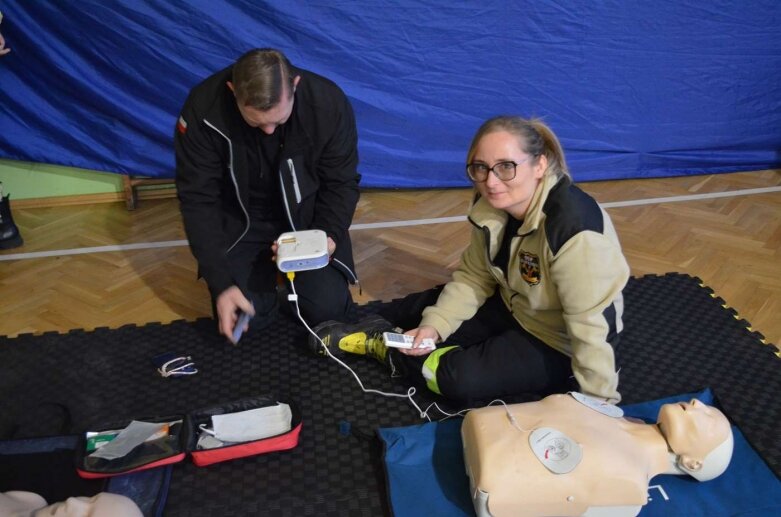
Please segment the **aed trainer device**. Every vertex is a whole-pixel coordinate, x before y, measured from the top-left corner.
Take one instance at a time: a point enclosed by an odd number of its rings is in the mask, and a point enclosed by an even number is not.
[[[329,258],[326,233],[321,230],[306,230],[304,231],[287,232],[280,235],[277,240],[277,246],[276,261],[278,269],[282,272],[294,272],[318,269],[326,266],[329,262]]]

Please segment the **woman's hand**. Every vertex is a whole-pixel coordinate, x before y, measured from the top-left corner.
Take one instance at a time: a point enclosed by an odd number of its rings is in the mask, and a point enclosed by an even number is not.
[[[407,335],[414,336],[413,347],[408,349],[399,349],[400,352],[406,355],[415,356],[427,355],[436,348],[420,347],[422,340],[428,338],[432,339],[435,343],[439,341],[440,337],[437,330],[431,326],[424,326],[404,332]]]

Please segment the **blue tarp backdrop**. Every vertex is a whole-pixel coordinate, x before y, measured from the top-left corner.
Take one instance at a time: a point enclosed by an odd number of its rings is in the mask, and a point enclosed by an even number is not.
[[[462,165],[472,135],[483,120],[500,112],[542,117],[560,137],[576,181],[708,173],[781,167],[781,2],[774,0],[561,1],[557,0],[456,2],[440,0],[292,0],[263,2],[255,0],[0,0],[5,19],[0,29],[13,52],[0,58],[0,157],[165,178],[173,175],[172,133],[177,116],[189,88],[251,48],[268,46],[282,49],[295,65],[327,76],[343,87],[354,107],[359,128],[362,185],[372,187],[443,187],[467,185]]]

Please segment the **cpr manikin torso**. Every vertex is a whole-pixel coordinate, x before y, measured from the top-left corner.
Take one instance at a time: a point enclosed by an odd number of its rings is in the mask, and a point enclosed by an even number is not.
[[[731,433],[728,422],[721,412],[697,402],[664,405],[660,414],[660,426],[636,422],[602,413],[578,401],[570,395],[552,395],[538,402],[482,408],[468,413],[462,426],[465,460],[478,515],[500,517],[505,515],[556,516],[601,515],[636,515],[646,502],[649,478],[662,473],[685,473],[677,463],[684,458],[701,462],[715,448],[729,439],[729,455],[723,465],[725,469],[731,455]],[[565,436],[556,440],[559,449],[550,451],[559,460],[580,451],[580,459],[568,473],[553,473],[544,463],[556,469],[550,460],[536,457],[529,440],[532,431],[546,427],[561,433]],[[669,447],[665,435],[671,435]]]

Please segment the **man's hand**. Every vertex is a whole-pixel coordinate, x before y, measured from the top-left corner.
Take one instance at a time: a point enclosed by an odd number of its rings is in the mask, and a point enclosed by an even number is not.
[[[434,348],[420,347],[422,340],[429,338],[435,342],[439,341],[440,337],[437,330],[431,326],[424,326],[404,332],[406,335],[410,335],[415,337],[412,348],[406,349],[400,348],[398,351],[406,355],[417,356],[427,355],[434,350]]]
[[[254,316],[255,313],[252,305],[237,286],[232,286],[221,293],[216,300],[216,307],[218,319],[218,324],[220,333],[225,336],[234,344],[236,344],[233,340],[233,331],[238,319],[238,312],[242,311]],[[243,330],[248,330],[248,323]]]

